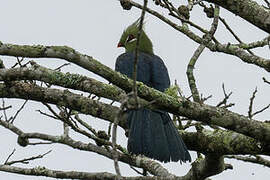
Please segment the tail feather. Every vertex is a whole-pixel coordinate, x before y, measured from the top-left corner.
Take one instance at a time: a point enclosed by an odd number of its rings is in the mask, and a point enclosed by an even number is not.
[[[167,112],[162,114],[163,119],[167,118],[169,119],[168,123],[164,125],[164,130],[165,128],[168,144],[168,146],[170,150],[170,156],[172,161],[176,162],[180,160],[184,162],[189,161],[191,161],[191,158],[186,146],[184,143],[177,130],[170,118]]]
[[[151,126],[151,135],[152,143],[151,141],[152,147],[150,150],[152,158],[157,159],[163,162],[167,162],[170,158],[170,155],[167,140],[163,125],[163,121],[159,113],[158,113],[148,110],[149,118]]]
[[[141,154],[151,158],[159,160],[163,162],[176,161],[180,160],[184,162],[191,159],[186,147],[183,141],[179,135],[168,113],[160,111],[152,111],[148,109],[140,109],[138,110],[133,110],[129,111],[128,118],[129,133],[128,146],[128,151],[136,155]]]
[[[142,152],[142,141],[141,143],[142,135],[142,127],[143,129],[142,122],[143,124],[142,120],[144,119],[138,117],[138,114],[135,112],[137,111],[130,111],[128,117],[129,132],[128,147],[128,151],[129,151],[135,154],[140,154],[138,153]]]
[[[181,152],[179,151],[182,151],[181,147],[179,147],[179,142],[177,136],[175,136],[175,135],[170,122],[169,122],[163,126],[165,130],[168,143],[168,145],[170,152],[171,161],[179,161],[177,160],[181,159]]]

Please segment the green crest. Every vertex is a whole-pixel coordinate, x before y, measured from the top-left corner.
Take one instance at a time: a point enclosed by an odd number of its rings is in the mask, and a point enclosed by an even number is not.
[[[122,35],[118,44],[118,47],[124,47],[126,50],[126,52],[130,52],[135,51],[137,40],[139,29],[139,20],[141,19],[139,19],[137,20],[127,28],[124,31]],[[144,27],[141,32],[139,44],[138,49],[139,51],[144,52],[149,54],[153,54],[153,46],[151,41],[148,37],[144,31]]]

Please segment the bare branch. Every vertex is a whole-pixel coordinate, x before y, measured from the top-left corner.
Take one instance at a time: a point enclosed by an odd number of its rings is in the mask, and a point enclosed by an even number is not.
[[[43,158],[45,156],[51,152],[53,151],[51,150],[49,150],[49,151],[43,154],[42,154],[28,158],[23,159],[14,161],[9,161],[9,162],[7,161],[3,164],[5,165],[11,165],[16,163],[20,163],[27,164],[29,163],[29,161]]]
[[[2,108],[1,108],[3,111],[5,120],[8,121],[9,121],[8,116],[7,118],[6,110],[12,107],[11,105],[6,107],[5,105],[5,101],[3,97],[2,99]]]
[[[137,81],[137,72],[138,56],[138,49],[140,41],[141,34],[142,32],[143,24],[145,13],[146,8],[147,6],[148,0],[144,0],[144,4],[142,10],[139,23],[139,30],[137,36],[136,46],[135,49],[135,56],[133,70],[133,87],[132,89],[135,101],[135,106],[138,107],[137,90],[136,79]]]
[[[268,0],[264,0],[264,1],[267,5],[268,8],[270,8],[270,4]]]
[[[254,120],[252,121],[247,121],[249,118],[227,110],[207,105],[203,105],[191,102],[183,98],[175,98],[153,89],[139,83],[138,86],[138,96],[148,101],[156,100],[155,104],[156,108],[182,116],[209,124],[213,124],[219,126],[250,136],[262,141],[269,142],[270,140],[270,127],[267,126],[262,122]],[[32,57],[53,57],[65,59],[71,62],[73,62],[105,78],[111,82],[124,89],[125,91],[130,92],[132,88],[133,81],[103,65],[89,56],[83,55],[68,47],[40,46],[29,46],[9,45],[1,44],[0,42],[0,54],[12,55]],[[69,109],[82,110],[89,113],[88,107],[86,108],[78,108],[86,105],[82,103],[75,104],[65,100],[73,97],[68,97],[69,93],[64,93],[60,91],[59,93],[63,95],[64,99],[58,95],[56,100],[44,95],[50,91],[53,94],[57,93],[56,90],[51,90],[47,89],[43,91],[38,87],[36,91],[32,85],[18,83],[12,86],[13,91],[10,91],[10,87],[8,88],[4,85],[0,83],[0,97],[24,98],[41,101],[40,97],[45,98],[44,101],[45,101],[57,104],[64,101],[66,102]],[[78,99],[83,99],[84,102],[97,102],[83,97],[78,97]],[[112,110],[108,114],[104,113],[104,118],[109,119],[111,113],[116,112]],[[261,133],[257,133],[257,129],[262,129]],[[89,107],[96,113],[97,109]],[[108,105],[108,109],[114,106]],[[235,50],[238,52],[237,47],[233,49]],[[29,88],[29,89],[24,88],[24,85]],[[93,104],[95,105],[101,103],[99,102]],[[230,47],[226,47],[226,49],[230,49]],[[226,118],[226,122],[224,122],[224,118]],[[30,97],[28,93],[32,94]],[[38,92],[40,96],[37,96]],[[33,94],[37,95],[33,96]]]
[[[254,116],[260,113],[261,113],[266,110],[270,107],[270,104],[269,104],[260,110],[257,111],[253,113],[253,105],[256,93],[257,93],[257,87],[256,87],[253,93],[251,98],[250,99],[250,103],[248,112],[248,116],[251,120],[253,117]]]
[[[40,142],[32,143],[34,142],[29,142],[28,145],[43,145],[54,144],[51,142]]]
[[[265,83],[270,84],[270,81],[269,81],[264,77],[262,78]]]
[[[53,143],[57,143],[66,145],[73,148],[85,151],[95,152],[96,153],[111,159],[113,159],[112,153],[105,148],[97,146],[91,143],[84,143],[80,141],[76,141],[69,137],[59,136],[52,136],[47,134],[37,133],[25,133],[21,130],[12,124],[5,121],[0,120],[0,125],[10,130],[19,136],[23,137],[27,139],[40,139],[53,142]],[[130,156],[124,153],[121,153],[117,151],[119,159],[119,161],[126,163],[135,167],[143,168],[145,169],[152,174],[157,176],[168,177],[175,177],[171,174],[164,168],[158,163],[148,158],[144,157],[136,156],[138,157],[132,156]]]
[[[270,33],[270,31],[269,26],[270,22],[268,18],[269,14],[269,10],[260,5],[255,1],[251,0],[238,0],[234,2],[233,0],[233,2],[229,0],[205,0],[208,2],[217,4],[231,12],[239,16],[249,22],[255,26],[268,33]],[[241,9],[249,9],[247,10],[238,10],[241,6]]]
[[[14,148],[13,150],[7,158],[5,162],[3,163],[6,164],[14,153],[15,153],[16,149]]]
[[[224,99],[216,105],[216,107],[220,107],[221,105],[225,105],[221,107],[225,108],[230,107],[234,105],[235,104],[231,104],[227,105],[227,101],[232,94],[232,93],[231,91],[228,95],[226,92],[224,83],[222,83],[222,87],[224,96]]]
[[[206,158],[201,158],[197,159],[197,161],[192,164],[192,167],[185,177],[187,179],[206,179],[206,178],[220,173],[224,171],[225,170],[224,157],[219,155],[208,154],[204,157]]]
[[[205,46],[208,47],[211,51],[216,52],[222,52],[228,54],[230,54],[240,58],[243,62],[250,63],[258,66],[263,68],[267,71],[270,72],[270,60],[245,52],[244,50],[237,45],[225,44],[221,44],[217,42],[214,43],[210,42]],[[175,29],[180,32],[181,32],[197,43],[202,44],[203,40],[203,39],[198,36],[194,33],[188,29],[182,26],[180,26],[176,24],[170,20],[159,13],[151,9],[147,8],[146,7],[146,11],[151,14],[155,16]],[[140,4],[136,3],[137,2],[130,1],[131,4],[136,7],[141,9],[143,8]]]
[[[270,168],[270,161],[258,155],[254,156],[255,157],[250,156],[246,156],[232,155],[228,155],[224,157],[227,158],[240,160],[246,162],[248,162],[262,165]]]
[[[65,63],[55,69],[53,70],[59,70],[60,72],[61,68],[62,68],[66,66],[68,66],[72,64],[70,63]]]
[[[252,114],[252,116],[254,116],[260,113],[261,113],[266,110],[270,107],[270,104],[269,104],[263,108],[262,109],[257,111]]]
[[[40,166],[33,168],[23,168],[14,166],[6,165],[0,165],[0,171],[8,172],[13,173],[25,175],[38,176],[52,177],[53,178],[64,179],[68,178],[69,179],[95,179],[100,180],[104,179],[113,180],[117,177],[115,175],[105,172],[97,173],[93,173],[74,171],[61,171],[48,169],[44,167],[40,167]]]
[[[193,55],[187,67],[187,71],[186,72],[188,79],[189,85],[192,95],[194,101],[200,103],[202,103],[196,84],[195,79],[193,74],[193,70],[197,60],[205,48],[207,43],[211,41],[215,32],[217,28],[218,23],[219,11],[219,6],[216,6],[214,11],[214,19],[210,29],[209,33],[205,34],[204,40],[196,50]]]
[[[3,107],[0,108],[0,110],[6,110],[12,108],[12,106],[10,104],[9,106]]]
[[[24,107],[28,101],[29,100],[25,100],[25,101],[22,105],[17,111],[15,114],[10,120],[11,123],[14,123],[14,121],[18,115]]]
[[[32,63],[32,67],[29,68],[25,67],[9,69],[1,69],[0,74],[0,80],[8,79],[9,81],[24,80],[36,80],[44,82],[51,84],[73,89],[91,93],[95,94],[98,96],[103,97],[117,101],[119,101],[119,95],[126,92],[117,87],[112,85],[106,84],[89,77],[80,75],[79,74],[65,73],[43,67],[35,63]]]
[[[240,39],[233,31],[223,18],[219,17],[219,18],[226,28],[234,37],[240,44],[244,44],[243,43]],[[250,54],[254,55],[254,54],[251,50],[247,49],[247,50]]]
[[[250,101],[248,113],[248,116],[251,120],[253,116],[252,111],[254,101],[256,93],[257,93],[257,87],[256,87],[250,99]]]
[[[96,136],[98,135],[95,129],[90,126],[90,125],[85,122],[79,117],[78,113],[75,114],[75,119],[83,126],[86,128]]]

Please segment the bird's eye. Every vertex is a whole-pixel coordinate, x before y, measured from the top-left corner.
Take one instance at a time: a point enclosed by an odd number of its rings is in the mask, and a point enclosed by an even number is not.
[[[136,39],[134,35],[130,34],[127,39],[127,42],[131,42],[133,40],[134,41]]]

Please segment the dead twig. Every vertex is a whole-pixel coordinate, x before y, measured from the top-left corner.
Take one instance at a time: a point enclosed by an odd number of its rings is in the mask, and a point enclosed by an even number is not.
[[[227,158],[240,160],[246,162],[248,162],[262,165],[268,167],[270,167],[270,161],[258,155],[252,156],[254,157],[250,156],[246,156],[232,155],[228,155],[224,157]]]
[[[68,66],[72,64],[70,63],[65,63],[55,69],[53,70],[59,70],[60,72],[61,68],[62,68],[66,66]]]
[[[233,31],[230,27],[225,20],[226,19],[224,19],[220,17],[219,16],[219,20],[223,23],[226,28],[233,36],[240,44],[244,44],[243,43],[240,39]],[[254,54],[251,50],[247,49],[247,50],[250,54],[254,55]]]
[[[250,99],[250,103],[249,105],[248,116],[251,120],[253,116],[252,112],[253,110],[253,105],[254,101],[257,91],[257,86],[252,94],[252,95]]]
[[[43,154],[42,154],[28,158],[23,159],[19,160],[11,161],[9,162],[7,161],[3,164],[6,165],[11,165],[17,163],[28,164],[29,162],[29,161],[42,158],[51,152],[53,151],[51,150],[49,150],[49,151]]]
[[[269,104],[263,108],[262,109],[257,111],[252,114],[252,116],[254,116],[260,113],[261,113],[270,107],[270,104]]]
[[[265,83],[270,84],[270,81],[269,81],[264,77],[262,78]]]
[[[25,101],[22,105],[17,111],[13,117],[11,117],[10,121],[9,119],[10,123],[14,123],[15,120],[18,115],[24,107],[28,101],[29,100],[25,100]]]
[[[5,164],[6,164],[14,153],[15,153],[16,149],[14,148],[13,150],[9,155],[4,163]]]
[[[222,84],[222,88],[224,96],[224,99],[216,105],[216,107],[220,107],[222,106],[220,105],[225,105],[221,107],[225,108],[227,108],[232,106],[235,104],[231,103],[228,105],[227,106],[227,101],[232,94],[232,92],[229,92],[229,94],[226,93],[225,86],[223,82]]]

